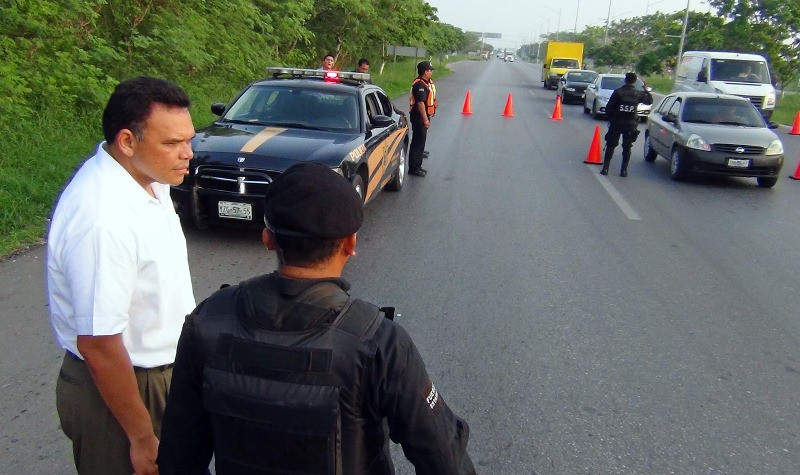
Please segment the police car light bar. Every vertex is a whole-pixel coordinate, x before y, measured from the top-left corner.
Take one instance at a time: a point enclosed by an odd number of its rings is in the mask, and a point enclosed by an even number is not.
[[[339,80],[344,79],[362,82],[366,82],[370,81],[370,74],[366,73],[335,71],[328,71],[316,69],[289,68],[283,67],[266,67],[267,74],[276,77],[283,75],[288,75],[292,77],[315,78],[330,80]]]

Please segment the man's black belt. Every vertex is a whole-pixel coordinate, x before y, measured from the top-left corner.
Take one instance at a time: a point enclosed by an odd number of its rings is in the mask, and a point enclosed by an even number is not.
[[[149,371],[164,371],[172,368],[175,364],[171,363],[155,367],[149,368],[145,368],[141,367],[133,366],[134,371],[144,372]],[[77,355],[66,349],[66,357],[82,363],[85,361]]]

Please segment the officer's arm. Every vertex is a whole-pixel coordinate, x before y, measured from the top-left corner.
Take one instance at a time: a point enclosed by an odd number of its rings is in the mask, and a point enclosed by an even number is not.
[[[612,93],[606,106],[606,115],[609,119],[613,119],[618,111],[619,94],[617,90],[614,90]]]
[[[400,327],[390,322],[384,322],[378,335],[378,349],[373,370],[375,403],[379,408],[381,414],[387,418],[390,438],[401,445],[405,455],[414,466],[417,474],[474,474],[475,470],[466,449],[469,436],[469,427],[465,421],[456,416],[446,404],[428,375],[421,357],[407,333]]]
[[[189,315],[184,325],[178,345],[173,375],[162,427],[158,458],[159,474],[206,474],[213,452],[213,439],[208,415],[203,406],[202,391],[202,379],[203,361],[197,354],[193,341],[193,315]]]

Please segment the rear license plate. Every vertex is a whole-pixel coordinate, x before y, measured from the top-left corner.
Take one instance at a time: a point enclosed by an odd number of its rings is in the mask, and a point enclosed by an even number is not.
[[[252,220],[252,205],[248,203],[243,203],[223,201],[218,201],[218,217],[245,220]]]
[[[728,167],[739,168],[745,168],[749,167],[750,161],[749,159],[728,159],[727,164]]]

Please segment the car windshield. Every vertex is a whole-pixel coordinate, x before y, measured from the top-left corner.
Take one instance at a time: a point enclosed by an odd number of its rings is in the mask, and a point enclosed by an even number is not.
[[[574,59],[554,59],[552,62],[552,67],[557,68],[580,68],[578,61]]]
[[[359,125],[356,95],[344,92],[296,87],[284,87],[277,85],[257,85],[249,88],[241,95],[222,118],[222,121],[262,125],[337,131],[355,131]]]
[[[764,121],[759,113],[750,102],[712,98],[687,98],[682,113],[682,121],[689,123],[699,123],[753,127],[765,127]]]
[[[728,59],[713,59],[711,62],[711,80],[715,80],[731,82],[742,82],[764,84],[770,84],[770,77],[768,69],[766,65],[763,61],[759,61]]]
[[[597,73],[591,72],[571,72],[573,73],[568,73],[567,77],[568,81],[575,82],[591,82],[597,77]]]

